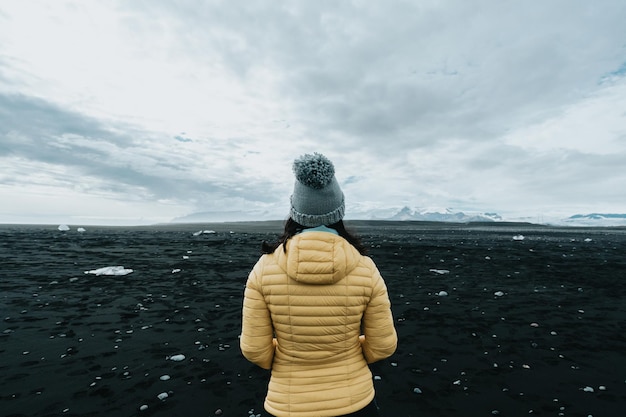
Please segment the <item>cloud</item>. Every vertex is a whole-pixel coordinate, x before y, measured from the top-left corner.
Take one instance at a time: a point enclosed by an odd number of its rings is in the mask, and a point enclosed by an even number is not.
[[[566,93],[574,83],[579,91],[592,88],[606,69],[622,65],[624,47],[608,40],[625,33],[620,22],[620,2],[603,2],[601,8],[590,8],[582,3],[552,2],[534,8],[522,3],[504,4],[483,1],[476,3],[459,2],[383,3],[359,2],[277,5],[264,2],[250,2],[250,8],[224,7],[219,3],[185,2],[182,7],[152,10],[158,16],[175,15],[173,30],[181,29],[184,23],[190,42],[181,48],[188,53],[205,46],[209,55],[216,54],[230,71],[245,80],[260,66],[279,72],[278,91],[304,106],[302,113],[324,116],[322,121],[334,128],[367,134],[372,128],[370,115],[379,114],[384,127],[409,125],[432,113],[439,114],[447,109],[449,114],[490,115],[495,109],[501,117],[505,111],[513,117],[531,104],[557,105],[574,95]],[[578,30],[584,25],[588,30]]]
[[[292,179],[289,165],[281,151],[276,153],[281,164],[275,163],[244,138],[200,137],[181,141],[170,138],[163,134],[120,122],[103,122],[90,116],[69,110],[41,99],[20,95],[0,94],[0,161],[4,167],[0,175],[0,186],[11,187],[7,192],[26,192],[30,188],[39,190],[50,198],[57,195],[69,206],[81,208],[81,201],[93,196],[112,201],[151,202],[156,205],[178,205],[177,213],[158,220],[163,221],[195,211],[227,210],[231,208],[255,210],[278,207],[274,213],[282,213],[281,207],[286,204]],[[278,183],[273,180],[277,171],[281,172]],[[73,196],[65,200],[60,197],[68,192]],[[281,204],[276,204],[277,196]]]
[[[186,150],[170,145],[160,135],[134,129],[130,126],[110,126],[106,128],[98,121],[80,114],[64,110],[43,100],[20,96],[0,95],[0,149],[4,158],[30,162],[21,170],[13,163],[7,166],[1,181],[5,184],[17,184],[37,183],[40,177],[28,175],[28,170],[38,168],[53,178],[65,177],[59,184],[78,184],[86,192],[119,194],[120,198],[126,198],[129,191],[134,190],[133,198],[140,197],[147,199],[187,199],[191,195],[200,200],[216,195],[229,196],[232,192],[232,185],[224,173],[237,170],[230,162],[235,154],[235,147],[227,146],[212,155],[194,155],[194,149]],[[252,196],[256,194],[244,184],[237,185]]]
[[[626,138],[626,115],[623,110],[624,98],[626,94],[626,78],[613,76],[609,79],[604,80],[597,90],[576,102],[564,105],[559,113],[538,123],[525,126],[503,137],[504,142],[527,149],[544,150],[575,150],[583,153],[607,155],[626,151],[626,142],[622,139]]]
[[[185,137],[181,135],[177,135],[173,137],[175,138],[174,139],[180,142],[192,142],[192,139]]]
[[[364,207],[400,205],[448,206],[496,211],[588,206],[598,211],[626,206],[626,201],[613,192],[626,184],[619,162],[624,156],[625,63],[626,13],[621,0],[602,0],[593,4],[560,0],[541,3],[455,0],[408,2],[329,1],[282,3],[258,0],[239,2],[187,0],[178,2],[75,2],[27,7],[14,3],[0,15],[0,128],[0,150],[6,167],[0,175],[0,183],[10,187],[55,185],[109,198],[141,200],[178,207],[179,215],[231,206],[285,212],[292,183],[291,160],[302,153],[319,151],[332,158],[349,201]],[[39,171],[39,176],[25,175],[28,171]]]

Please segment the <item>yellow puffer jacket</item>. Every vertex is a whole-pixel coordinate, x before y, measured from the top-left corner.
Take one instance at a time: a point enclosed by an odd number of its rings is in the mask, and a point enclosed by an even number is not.
[[[253,363],[272,371],[264,406],[268,412],[279,417],[318,417],[342,415],[360,410],[375,398],[372,375],[367,364],[389,357],[396,349],[397,339],[386,286],[374,262],[368,257],[362,255],[342,237],[326,232],[312,231],[299,234],[288,240],[286,254],[281,246],[272,254],[262,256],[249,275],[244,295],[242,329],[240,344],[243,355]]]

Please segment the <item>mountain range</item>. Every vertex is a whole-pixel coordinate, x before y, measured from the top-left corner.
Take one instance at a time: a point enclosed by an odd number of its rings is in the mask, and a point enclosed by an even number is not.
[[[563,220],[562,224],[566,225],[583,226],[626,226],[626,214],[606,213],[592,213],[588,214],[577,214],[569,217]]]
[[[496,213],[474,213],[470,214],[460,211],[456,211],[449,208],[439,209],[421,209],[417,208],[413,209],[407,206],[405,206],[391,216],[379,220],[408,221],[421,221],[452,222],[464,223],[473,222],[486,222],[503,221],[502,217]]]
[[[577,214],[564,218],[543,218],[539,220],[528,218],[506,218],[494,212],[467,212],[445,208],[412,208],[406,206],[399,208],[391,208],[349,213],[345,218],[356,220],[409,221],[453,222],[458,223],[481,222],[495,222],[520,221],[539,224],[570,226],[626,226],[626,214],[604,213]],[[177,223],[228,222],[243,221],[282,220],[268,211],[245,212],[241,211],[221,211],[219,212],[200,212],[173,219],[172,222]]]

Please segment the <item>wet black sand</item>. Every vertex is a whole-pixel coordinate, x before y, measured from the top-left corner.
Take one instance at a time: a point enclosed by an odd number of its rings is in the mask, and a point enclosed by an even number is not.
[[[282,231],[280,222],[201,225],[173,225],[127,228],[85,227],[86,232],[59,232],[55,226],[0,225],[0,416],[214,416],[247,416],[261,413],[268,374],[245,361],[238,348],[242,294],[247,274],[259,255],[260,241],[272,239]],[[626,229],[554,228],[521,224],[347,223],[363,237],[388,284],[400,340],[396,355],[372,366],[382,416],[624,416],[626,401]],[[127,276],[95,276],[83,272],[117,264],[134,270]],[[186,358],[178,362],[167,358],[180,353]],[[156,397],[164,392],[169,396],[163,400]],[[194,236],[200,230],[216,231]]]

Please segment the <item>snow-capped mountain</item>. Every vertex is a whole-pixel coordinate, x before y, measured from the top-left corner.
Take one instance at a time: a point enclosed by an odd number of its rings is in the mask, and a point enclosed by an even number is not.
[[[446,208],[413,208],[405,206],[399,207],[374,208],[349,211],[346,215],[346,220],[414,221],[451,222],[458,223],[481,222],[520,222],[560,226],[597,227],[612,227],[619,226],[626,227],[626,214],[614,214],[600,213],[578,214],[565,218],[558,216],[515,217],[504,217],[494,212],[467,212]],[[231,211],[194,213],[170,220],[174,223],[227,222],[238,221],[284,220],[284,217],[268,211],[256,210],[258,211]]]
[[[460,211],[456,211],[450,208],[436,209],[429,208],[423,209],[416,208],[412,209],[406,205],[391,216],[383,220],[408,221],[425,221],[448,222],[457,222],[461,223],[472,222],[487,222],[502,221],[501,216],[496,213],[467,213]]]
[[[564,225],[583,226],[626,226],[626,214],[606,213],[591,213],[589,214],[577,214],[562,220],[560,223]]]
[[[382,217],[371,217],[371,219],[383,220],[410,221],[425,221],[448,222],[466,223],[471,222],[524,222],[560,226],[574,226],[605,227],[626,226],[626,214],[604,213],[577,214],[566,218],[547,216],[541,216],[541,220],[531,217],[510,217],[504,218],[496,212],[473,212],[469,213],[448,208],[427,208],[429,209],[411,208],[406,206],[396,210],[393,214]]]

